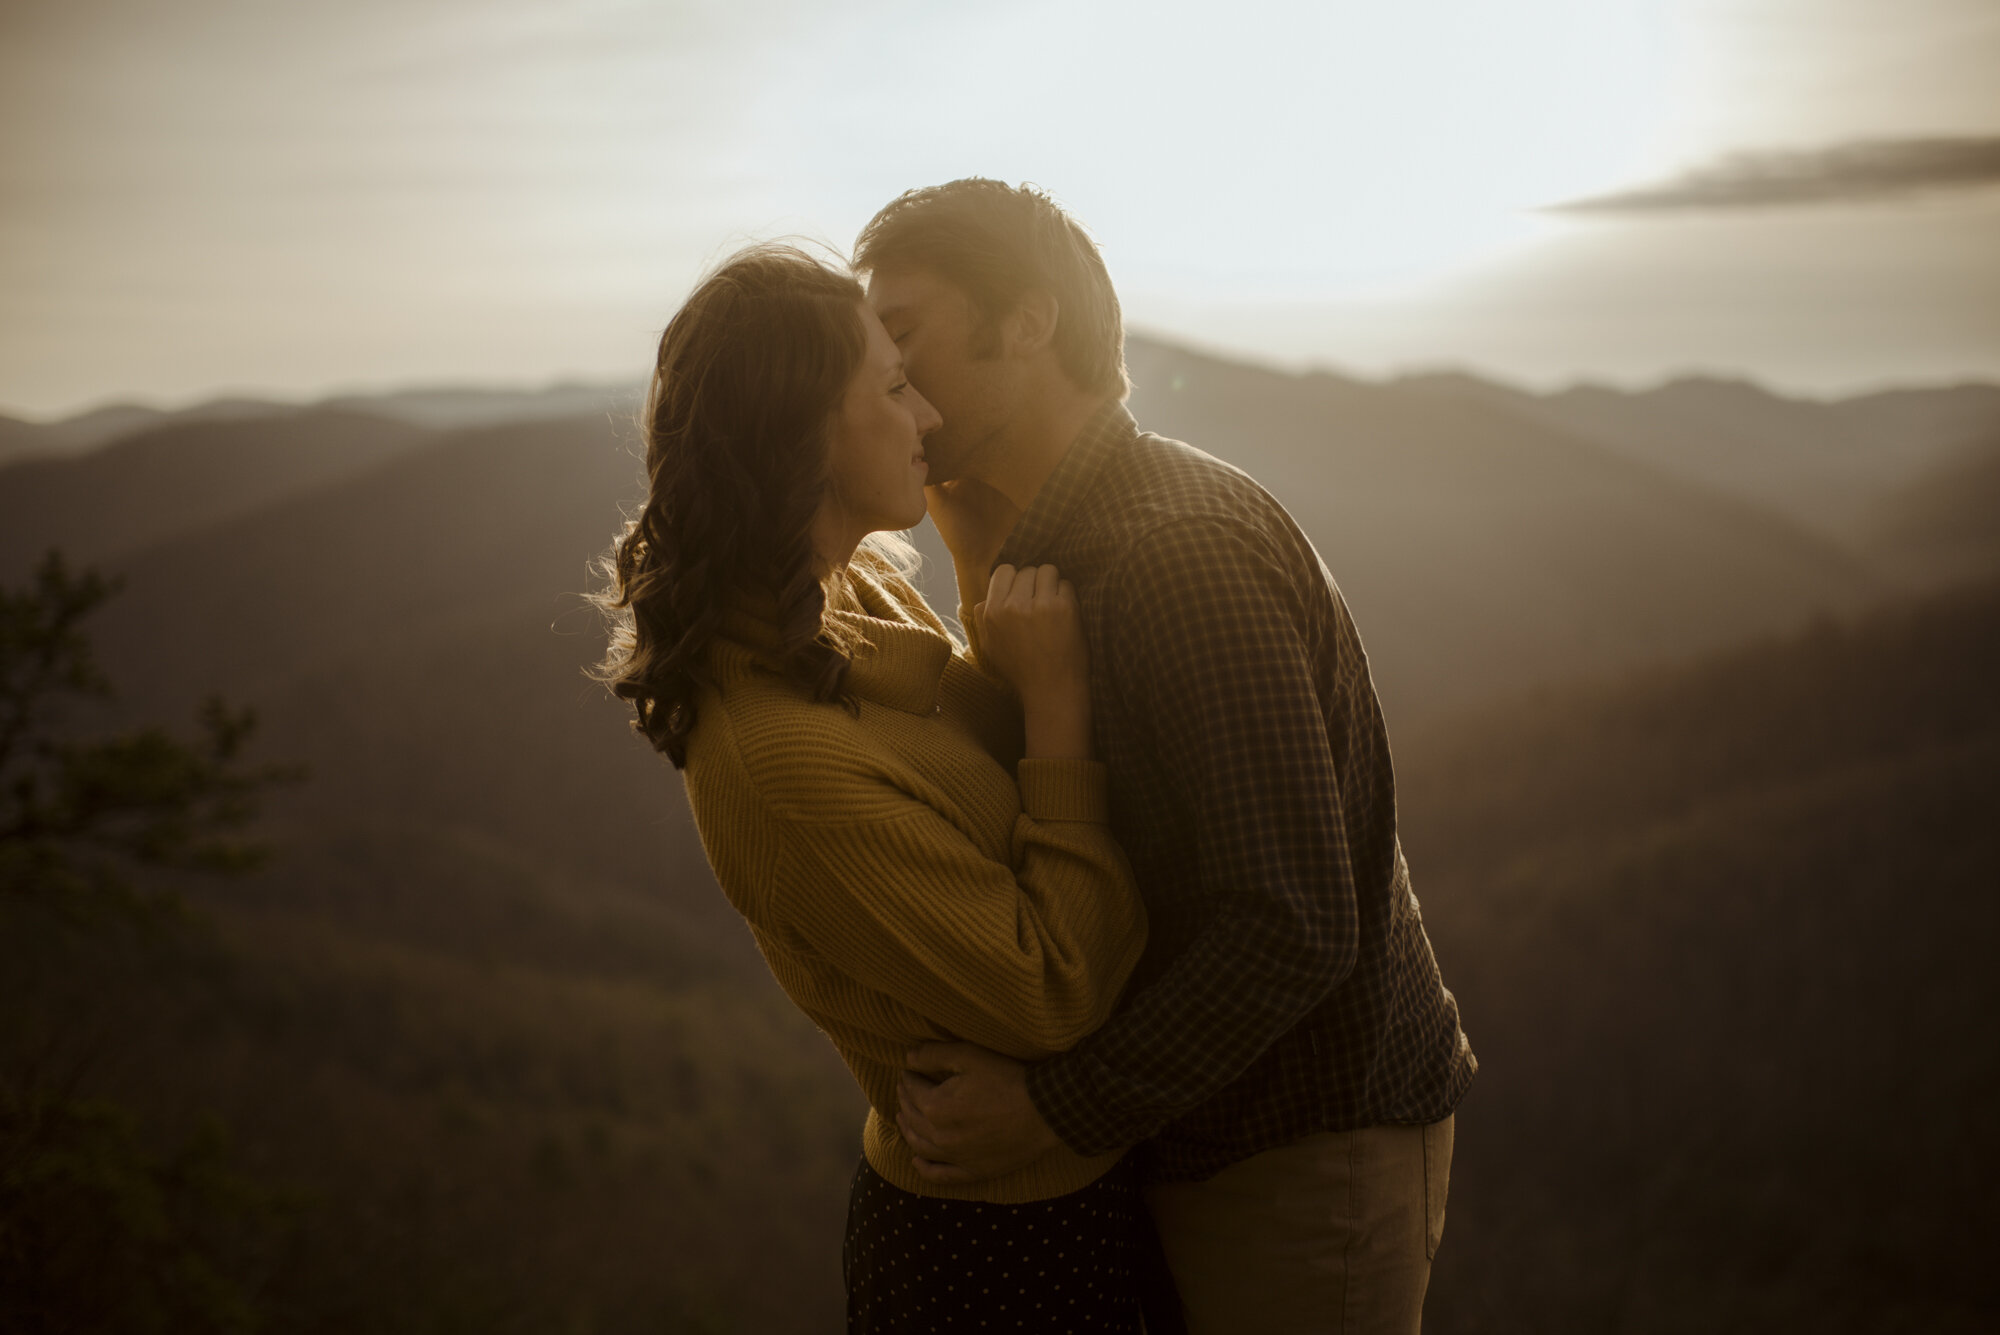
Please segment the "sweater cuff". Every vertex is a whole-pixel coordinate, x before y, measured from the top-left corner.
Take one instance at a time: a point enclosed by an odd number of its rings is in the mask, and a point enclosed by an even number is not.
[[[1108,823],[1107,772],[1104,764],[1095,760],[1024,758],[1017,765],[1017,775],[1023,813],[1038,820]]]

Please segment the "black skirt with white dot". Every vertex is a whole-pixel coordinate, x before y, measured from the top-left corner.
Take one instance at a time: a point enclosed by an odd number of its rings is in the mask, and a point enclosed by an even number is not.
[[[1088,1186],[1061,1197],[1015,1205],[923,1197],[901,1190],[861,1163],[852,1186],[843,1259],[850,1335],[927,1335],[931,1332],[1141,1332],[1141,1281],[1154,1240],[1129,1159]]]

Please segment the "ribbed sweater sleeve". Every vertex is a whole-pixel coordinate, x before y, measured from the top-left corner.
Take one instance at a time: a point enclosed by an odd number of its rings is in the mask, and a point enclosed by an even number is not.
[[[749,610],[710,651],[715,684],[703,695],[685,774],[690,803],[717,879],[750,926],[780,986],[837,1045],[872,1106],[862,1142],[870,1166],[906,1191],[1006,1202],[1046,1199],[1093,1181],[1116,1156],[1081,1157],[1059,1146],[1015,1173],[956,1189],[924,1180],[895,1127],[896,1085],[909,1044],[952,1035],[1032,1062],[1068,1049],[1106,1020],[1146,947],[1145,913],[1127,861],[1109,830],[1105,767],[1080,760],[1020,760],[1020,724],[1007,690],[964,658],[906,582],[878,570],[852,581],[854,603],[827,612],[863,636],[838,701],[812,702],[770,667],[769,628]]]
[[[1015,822],[1011,867],[986,858],[957,828],[929,807],[907,798],[860,821],[787,820],[774,906],[804,942],[858,982],[893,998],[959,1037],[1028,1061],[1066,1050],[1105,1020],[1145,943],[1143,912],[1129,869],[1106,824],[1103,769],[1093,762],[1029,760],[1019,768],[1024,809]]]

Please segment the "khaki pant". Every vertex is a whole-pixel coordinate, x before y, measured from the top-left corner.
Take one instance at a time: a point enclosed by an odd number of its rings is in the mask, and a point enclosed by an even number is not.
[[[1347,1335],[1420,1332],[1424,1294],[1444,1222],[1453,1139],[1453,1118],[1428,1126],[1377,1126],[1350,1132],[1317,1134],[1237,1163],[1205,1181],[1165,1183],[1149,1189],[1148,1200],[1186,1312],[1189,1335]]]

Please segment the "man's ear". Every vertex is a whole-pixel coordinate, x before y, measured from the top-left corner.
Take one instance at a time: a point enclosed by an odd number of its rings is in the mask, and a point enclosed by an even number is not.
[[[1043,290],[1031,289],[1021,297],[1009,319],[1007,332],[1010,350],[1020,356],[1032,355],[1051,346],[1060,315],[1059,303],[1053,293]]]

